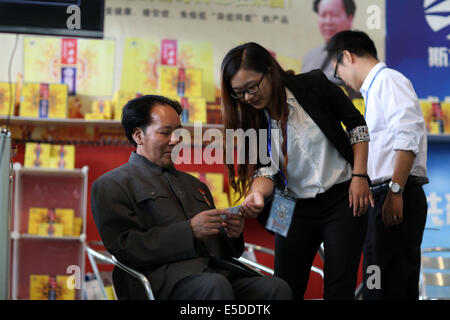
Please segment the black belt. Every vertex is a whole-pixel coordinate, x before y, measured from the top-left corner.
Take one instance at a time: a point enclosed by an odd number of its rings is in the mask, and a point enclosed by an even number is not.
[[[426,177],[412,176],[413,175],[409,176],[408,177],[406,184],[423,185],[428,183],[429,181],[430,180]],[[391,180],[392,179],[390,179],[383,182],[376,184],[372,185],[370,189],[371,189],[372,192],[388,187]]]

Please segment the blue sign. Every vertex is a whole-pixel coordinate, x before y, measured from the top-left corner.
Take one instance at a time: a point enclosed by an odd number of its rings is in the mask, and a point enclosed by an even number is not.
[[[386,62],[388,66],[399,71],[411,80],[419,98],[424,99],[430,96],[438,97],[441,102],[450,95],[450,0],[386,0]]]
[[[422,248],[442,247],[450,247],[450,158],[450,142],[428,142],[427,172],[430,182],[423,187],[427,197],[428,211],[426,226],[422,244]]]

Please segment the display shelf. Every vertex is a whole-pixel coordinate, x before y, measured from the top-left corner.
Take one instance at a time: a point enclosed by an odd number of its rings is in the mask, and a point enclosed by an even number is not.
[[[75,266],[80,270],[79,280],[84,278],[85,262],[85,254],[88,167],[77,169],[62,169],[28,168],[24,167],[19,163],[13,163],[13,208],[11,240],[12,256],[11,299],[34,299],[32,285],[35,276],[66,278],[72,275],[67,273],[68,267]],[[52,220],[54,224],[60,224],[59,229],[63,236],[52,236],[46,234],[50,217],[51,208],[55,214],[61,209],[57,220]],[[36,215],[31,219],[31,208],[43,208],[43,216],[36,221]],[[82,299],[83,282],[81,281],[81,290],[70,291],[75,299]],[[69,211],[67,221],[64,215],[64,210]],[[78,223],[75,230],[75,219]]]
[[[428,141],[431,142],[450,142],[450,134],[428,134]]]
[[[120,120],[96,120],[74,119],[59,119],[37,118],[14,116],[10,117],[10,124],[24,125],[47,126],[81,126],[110,127],[118,127],[118,128],[122,126]],[[202,128],[207,129],[213,128],[222,129],[224,125],[220,124],[202,124]],[[194,128],[194,123],[182,123],[182,126],[187,129]],[[0,118],[0,123],[5,123],[7,118],[6,116],[2,115]]]
[[[86,238],[85,234],[83,234],[79,236],[61,236],[63,237],[57,236],[47,236],[28,234],[21,234],[11,233],[11,238],[15,240],[22,239],[43,240],[65,241],[76,241],[84,242]]]

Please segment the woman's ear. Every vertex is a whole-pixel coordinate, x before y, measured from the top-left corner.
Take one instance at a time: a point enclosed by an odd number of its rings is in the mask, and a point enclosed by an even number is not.
[[[141,128],[135,127],[133,130],[132,136],[137,145],[142,145],[143,143],[143,136],[144,134]]]

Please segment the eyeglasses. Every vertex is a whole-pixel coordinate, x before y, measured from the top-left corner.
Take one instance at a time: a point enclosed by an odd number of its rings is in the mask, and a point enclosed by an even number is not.
[[[245,89],[231,92],[230,95],[235,99],[242,99],[244,98],[246,93],[252,94],[256,94],[260,89],[260,85],[265,75],[265,73],[264,73],[261,78],[258,82],[252,85]]]
[[[338,72],[338,67],[343,57],[343,53],[340,53],[337,58],[336,60],[336,64],[334,72],[334,78],[338,79],[339,80],[343,81],[341,77],[338,75],[337,70]]]

